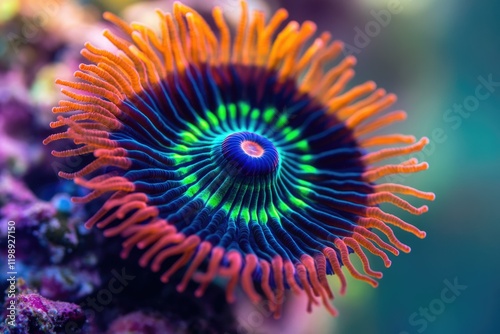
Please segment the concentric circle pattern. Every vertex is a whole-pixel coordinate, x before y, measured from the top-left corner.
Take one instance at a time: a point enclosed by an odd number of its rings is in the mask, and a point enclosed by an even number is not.
[[[224,140],[221,146],[223,156],[227,159],[227,164],[234,169],[234,174],[239,174],[243,176],[262,176],[275,173],[279,165],[279,154],[272,142],[266,138],[255,133],[243,131],[244,132],[235,132],[228,135]]]
[[[415,207],[397,194],[433,200],[433,194],[389,181],[392,174],[417,172],[429,168],[426,162],[419,162],[410,155],[422,150],[429,139],[398,134],[376,135],[376,131],[407,116],[403,111],[384,112],[397,98],[369,82],[344,90],[353,76],[354,57],[337,60],[343,46],[326,32],[313,39],[315,25],[311,22],[285,22],[288,14],[282,8],[266,23],[263,13],[256,11],[250,16],[243,0],[241,20],[234,39],[219,7],[212,12],[216,31],[193,9],[176,2],[172,14],[157,11],[161,24],[160,35],[140,24],[128,24],[108,12],[104,17],[120,28],[121,33],[103,32],[119,52],[105,51],[87,43],[82,53],[92,64],[82,64],[75,74],[79,82],[58,80],[69,100],[62,100],[52,111],[62,115],[50,127],[67,129],[46,138],[44,144],[69,139],[76,146],[71,150],[52,152],[59,157],[88,156],[92,162],[77,171],[63,170],[58,174],[90,190],[87,196],[72,199],[83,204],[97,199],[102,205],[85,226],[102,228],[105,236],[123,238],[123,258],[133,251],[141,252],[140,265],[162,273],[161,281],[176,284],[178,291],[184,291],[190,280],[200,283],[195,295],[201,296],[215,277],[227,277],[227,300],[233,302],[235,288],[239,285],[255,304],[264,298],[277,318],[280,314],[286,290],[307,295],[309,309],[320,301],[335,316],[336,311],[329,301],[334,298],[326,276],[335,274],[340,282],[340,294],[346,290],[344,271],[374,286],[382,274],[371,269],[365,250],[379,257],[388,268],[391,262],[386,253],[409,252],[410,248],[397,239],[391,227],[396,227],[423,239],[425,233],[397,217],[380,209],[379,204],[389,203],[416,215],[426,212],[427,206]],[[352,252],[361,260],[362,272],[351,263]],[[407,156],[394,164],[383,164],[384,159]],[[175,272],[181,272],[182,278],[172,279]]]

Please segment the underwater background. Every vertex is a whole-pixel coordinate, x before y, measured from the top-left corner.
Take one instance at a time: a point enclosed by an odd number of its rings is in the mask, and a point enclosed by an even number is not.
[[[499,333],[498,314],[500,310],[500,265],[498,236],[500,232],[499,194],[500,148],[500,5],[499,1],[435,0],[355,0],[281,0],[265,1],[249,1],[250,8],[261,8],[269,14],[282,6],[290,12],[290,18],[298,21],[311,20],[317,23],[319,32],[328,31],[348,46],[347,50],[359,59],[353,85],[371,80],[399,97],[394,108],[408,111],[408,120],[390,127],[389,131],[428,137],[431,142],[417,158],[430,164],[430,170],[394,180],[436,194],[436,200],[429,204],[429,213],[416,217],[390,206],[388,211],[427,232],[427,238],[420,240],[411,235],[396,232],[401,241],[411,246],[411,253],[391,256],[392,266],[386,270],[379,259],[373,259],[372,266],[385,274],[376,290],[363,282],[348,278],[348,293],[334,300],[340,316],[333,318],[322,308],[314,308],[312,314],[305,313],[305,301],[301,300],[279,322],[263,311],[257,318],[251,305],[238,305],[233,311],[218,303],[223,292],[217,290],[208,294],[205,302],[187,300],[186,295],[174,298],[168,290],[162,302],[184,309],[177,313],[171,310],[174,327],[193,333],[341,333],[407,334],[420,333]],[[61,97],[54,78],[69,78],[83,60],[79,52],[86,40],[104,46],[102,11],[111,11],[130,21],[150,22],[154,8],[170,11],[173,1],[63,0],[0,0],[0,210],[1,238],[6,239],[7,220],[12,219],[17,223],[18,276],[24,278],[45,297],[78,303],[113,275],[112,265],[122,266],[110,241],[109,249],[100,248],[104,242],[80,226],[88,214],[68,203],[69,195],[78,195],[79,188],[57,178],[57,162],[41,142],[52,130],[47,126],[54,118],[50,110]],[[137,309],[153,309],[160,303],[153,298],[135,303],[142,295],[139,287],[121,292],[103,313],[96,327],[109,333],[123,333],[106,327],[106,320]],[[186,4],[206,15],[214,5],[223,6],[225,13],[238,15],[239,2],[230,0],[185,0]],[[142,323],[149,321],[167,332],[169,326],[141,313],[124,321]],[[72,252],[83,255],[67,266],[62,259]],[[206,323],[192,323],[203,313],[211,314]],[[4,283],[6,269],[2,253],[0,278]],[[141,276],[139,266],[130,268],[131,275]],[[46,222],[43,231],[32,224],[40,221]],[[31,253],[34,247],[40,258]],[[336,279],[331,279],[336,292]]]

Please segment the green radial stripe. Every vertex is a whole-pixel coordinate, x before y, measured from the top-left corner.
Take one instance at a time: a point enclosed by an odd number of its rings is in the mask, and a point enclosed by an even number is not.
[[[302,137],[301,129],[289,126],[287,113],[279,112],[275,107],[270,106],[262,110],[252,107],[246,100],[233,103],[219,105],[215,110],[206,110],[199,115],[194,122],[186,122],[184,130],[178,133],[179,146],[174,147],[171,157],[178,167],[179,181],[186,189],[183,195],[193,200],[201,200],[205,206],[214,212],[222,209],[232,221],[239,219],[248,223],[252,221],[264,225],[271,219],[281,222],[281,215],[306,208],[307,197],[314,187],[312,183],[297,178],[294,171],[282,171],[279,167],[275,175],[258,179],[242,178],[230,174],[221,155],[220,148],[224,139],[234,133],[244,131],[251,132],[266,138],[274,144],[282,160],[298,157],[295,162],[300,166],[300,173],[315,173],[316,169],[312,164],[314,156],[307,153],[310,144]],[[278,178],[285,178],[294,184],[294,193],[290,192]]]

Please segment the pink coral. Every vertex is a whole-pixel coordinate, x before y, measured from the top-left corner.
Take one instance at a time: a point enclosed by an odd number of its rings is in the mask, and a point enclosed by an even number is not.
[[[64,332],[75,332],[75,330],[82,328],[86,320],[83,310],[77,305],[70,303],[50,300],[45,298],[37,293],[25,288],[21,288],[21,291],[6,300],[2,317],[3,321],[0,325],[0,330],[6,333],[16,334],[27,333],[37,334],[45,333],[50,334]]]

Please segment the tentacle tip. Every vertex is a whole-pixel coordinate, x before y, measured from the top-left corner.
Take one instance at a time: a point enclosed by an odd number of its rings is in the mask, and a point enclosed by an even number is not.
[[[104,236],[109,238],[110,237],[116,236],[116,234],[111,230],[107,230],[103,232],[103,234]],[[98,223],[100,224],[97,224],[97,227],[100,228],[102,228],[106,225]]]
[[[140,267],[145,268],[147,267],[148,263],[149,262],[142,259],[141,258],[138,262]]]
[[[355,56],[351,55],[350,55],[345,58],[349,65],[350,66],[355,66],[357,63],[357,58]],[[376,86],[373,81],[371,81],[375,86],[376,88]],[[374,87],[373,89],[375,89]]]
[[[286,18],[286,16],[287,18],[289,14],[288,12],[285,8],[281,8],[277,10],[276,15],[278,15],[278,14]]]
[[[276,312],[277,310],[277,305],[275,300],[267,300],[268,304],[269,311],[272,313]]]
[[[289,22],[290,27],[292,27],[292,30],[295,30],[299,28],[300,26],[300,25],[297,21],[293,20]]]
[[[422,231],[420,231],[417,236],[418,237],[421,239],[425,238],[426,236],[426,232]]]
[[[392,265],[392,261],[388,260],[384,262],[385,267],[388,268]]]
[[[177,285],[176,288],[177,292],[182,293],[184,292],[187,286],[185,285],[187,284],[181,283]]]
[[[429,209],[427,205],[424,205],[418,209],[419,211],[419,213],[424,213],[428,212],[428,208]]]
[[[129,252],[130,251],[122,251],[120,254],[121,259],[125,259],[124,260],[128,258]]]
[[[336,317],[338,316],[338,312],[336,308],[332,305],[329,303],[325,302],[324,305],[327,310],[330,314],[331,316]]]
[[[168,283],[169,279],[169,277],[165,275],[162,275],[160,278],[161,282],[165,284]]]
[[[317,24],[315,22],[308,20],[307,20],[303,22],[303,25],[307,27],[309,29],[313,31],[316,31],[317,27]]]
[[[108,203],[110,202],[106,202],[102,207],[103,209],[108,211],[112,209],[114,207]]]
[[[195,297],[200,298],[203,296],[204,292],[201,288],[197,288],[199,289],[196,289],[194,293]]]
[[[424,145],[426,145],[430,143],[430,139],[428,137],[424,136],[421,140]]]
[[[343,41],[339,40],[334,40],[332,44],[333,47],[338,47],[336,48],[344,49],[345,43]]]
[[[398,99],[397,95],[393,93],[391,93],[387,95],[387,97],[391,103],[395,103]]]
[[[377,86],[375,82],[373,81],[369,81],[367,82],[366,83],[367,87],[370,91],[374,91],[375,90]]]
[[[72,179],[71,175],[68,173],[64,173],[66,172],[59,171],[58,174],[59,177],[66,179]]]
[[[133,31],[132,31],[131,35],[132,37],[135,36],[139,38],[143,37],[142,36],[140,32],[138,30],[140,26],[140,24],[136,23],[132,23],[131,26],[133,29],[137,29]]]
[[[252,296],[251,300],[253,304],[257,304],[261,302],[262,301],[262,297],[258,295],[257,295],[253,297]]]
[[[138,46],[133,45],[129,45],[128,49],[136,55],[140,53],[141,51],[136,47]],[[134,35],[134,33],[131,34]]]

